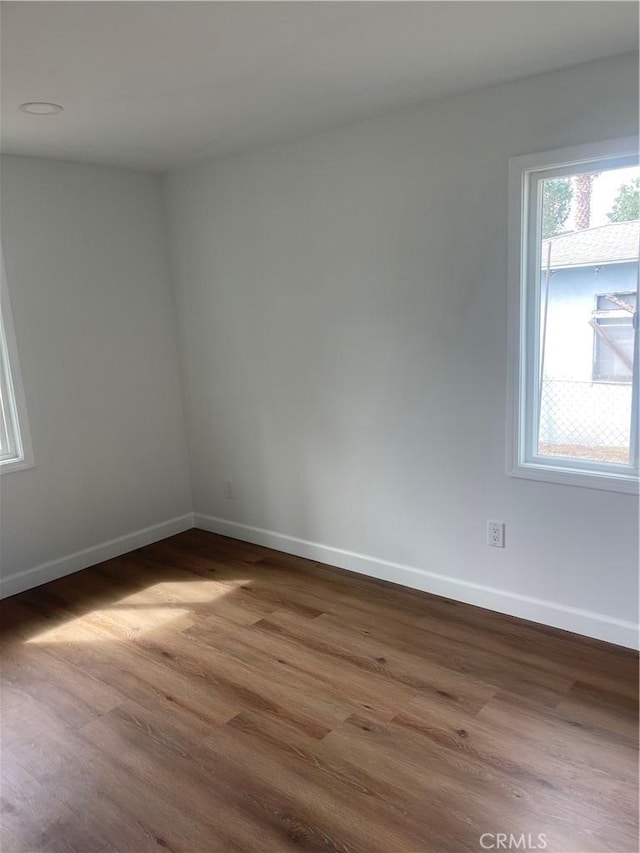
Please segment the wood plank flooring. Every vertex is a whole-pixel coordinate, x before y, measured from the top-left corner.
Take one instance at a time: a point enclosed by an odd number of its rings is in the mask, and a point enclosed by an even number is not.
[[[1,602],[2,853],[140,853],[161,850],[206,853],[309,851],[340,853],[462,853],[496,849],[629,853],[638,849],[638,691],[636,654],[619,648],[345,572],[256,546],[193,530]]]

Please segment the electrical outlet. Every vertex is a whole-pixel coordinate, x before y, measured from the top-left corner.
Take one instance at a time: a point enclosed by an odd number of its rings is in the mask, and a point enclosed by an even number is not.
[[[232,481],[228,480],[225,483],[225,497],[230,500],[234,499],[235,495]]]
[[[487,523],[487,544],[493,547],[504,548],[505,544],[505,522],[489,521]]]

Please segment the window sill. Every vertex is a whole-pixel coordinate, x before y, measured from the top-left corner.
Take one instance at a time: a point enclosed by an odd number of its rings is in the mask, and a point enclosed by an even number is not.
[[[10,473],[35,467],[35,463],[33,459],[27,458],[20,458],[16,459],[10,459],[0,462],[0,475],[4,475]]]
[[[568,468],[564,468],[560,465],[551,467],[547,465],[532,463],[521,463],[514,466],[507,471],[509,476],[567,486],[582,487],[636,495],[640,494],[640,482],[637,474],[632,472],[616,474],[608,472],[584,471]]]

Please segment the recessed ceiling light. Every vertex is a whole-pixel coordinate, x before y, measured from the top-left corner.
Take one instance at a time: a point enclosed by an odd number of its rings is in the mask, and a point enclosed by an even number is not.
[[[63,107],[57,104],[45,102],[28,102],[20,105],[19,108],[23,112],[36,115],[52,115],[57,114],[63,111]]]

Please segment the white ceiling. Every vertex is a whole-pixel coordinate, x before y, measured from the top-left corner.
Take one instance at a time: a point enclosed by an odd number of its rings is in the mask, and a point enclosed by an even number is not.
[[[8,152],[161,170],[209,156],[298,136],[392,108],[638,49],[637,3],[631,2],[512,2],[2,2],[2,149]],[[58,116],[29,116],[16,109],[26,101],[51,101],[65,106]]]

